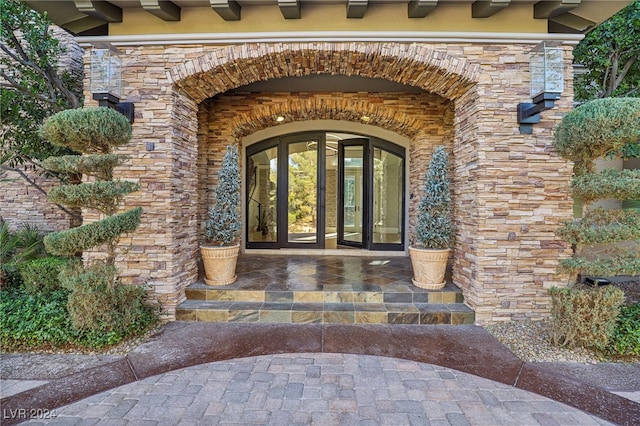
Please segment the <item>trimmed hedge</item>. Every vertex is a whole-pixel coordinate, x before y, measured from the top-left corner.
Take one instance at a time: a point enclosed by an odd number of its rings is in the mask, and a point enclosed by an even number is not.
[[[583,219],[565,223],[557,232],[560,237],[571,244],[582,244],[593,245],[605,242],[610,243],[640,239],[640,211],[610,210],[599,208],[587,213]]]
[[[59,274],[62,269],[69,264],[70,258],[65,258],[50,256],[24,262],[20,264],[19,269],[22,280],[22,286],[27,294],[48,294],[61,288]]]
[[[58,186],[51,189],[48,194],[49,200],[55,203],[62,204],[71,207],[84,207],[94,209],[104,214],[111,215],[117,211],[117,207],[123,199],[125,195],[136,191],[141,187],[137,183],[129,181],[116,180],[114,181],[98,181],[91,183],[85,183],[74,185],[68,185]]]
[[[48,118],[44,123],[41,129],[41,136],[53,144],[70,148],[75,151],[88,154],[95,153],[109,154],[112,148],[126,144],[131,138],[131,126],[125,116],[110,108],[96,107],[92,108],[69,109],[58,113]]]
[[[565,271],[587,275],[611,276],[624,275],[640,275],[640,257],[637,253],[633,252],[627,254],[613,257],[601,258],[590,260],[580,257],[576,257],[560,260],[560,267]]]
[[[564,288],[553,287],[549,290],[552,300],[552,339],[555,344],[570,347],[578,346],[603,350],[608,346],[610,338],[614,332],[618,315],[625,298],[624,292],[612,286],[606,286],[592,289]]]
[[[572,181],[571,188],[572,196],[588,203],[600,199],[613,198],[619,200],[629,200],[640,199],[640,169],[625,169],[621,170],[609,169],[598,173],[591,173],[574,177]]]
[[[555,129],[554,148],[564,157],[574,161],[576,174],[581,174],[593,171],[595,159],[602,157],[612,152],[619,152],[626,144],[637,142],[640,138],[640,98],[606,98],[590,101],[576,108],[567,114]]]
[[[116,154],[87,154],[85,155],[71,155],[52,157],[43,160],[42,164],[45,169],[55,172],[69,173],[74,174],[84,174],[88,176],[92,176],[99,180],[109,181],[113,179],[113,169],[118,166],[124,164],[129,158],[128,156]]]
[[[132,232],[137,228],[140,222],[142,211],[142,207],[137,207],[124,213],[108,217],[102,220],[84,225],[80,227],[58,232],[52,233],[46,236],[44,240],[47,251],[54,255],[63,256],[71,256],[77,253],[105,243],[117,241],[120,235],[125,233]]]

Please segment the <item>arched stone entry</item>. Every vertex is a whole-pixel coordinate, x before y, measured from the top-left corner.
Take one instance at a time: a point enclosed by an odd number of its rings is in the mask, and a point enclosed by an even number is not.
[[[151,209],[150,222],[157,240],[166,240],[167,255],[157,254],[159,269],[151,271],[149,280],[170,317],[184,297],[184,288],[197,279],[196,263],[200,225],[198,212],[205,203],[195,201],[204,196],[198,169],[209,169],[212,176],[225,145],[272,125],[272,115],[289,113],[289,120],[358,120],[363,109],[373,117],[369,125],[387,129],[410,139],[411,192],[417,200],[417,182],[427,164],[431,148],[437,140],[447,143],[453,155],[452,173],[458,234],[455,247],[454,282],[464,289],[465,299],[475,310],[478,322],[522,316],[538,316],[547,314],[546,286],[563,283],[556,270],[557,260],[568,252],[552,231],[570,212],[570,202],[563,192],[569,181],[570,169],[566,162],[552,155],[549,134],[519,135],[515,118],[515,105],[528,94],[527,68],[526,45],[488,45],[470,48],[464,44],[340,43],[261,43],[212,49],[199,46],[157,51],[143,46],[131,50],[131,62],[148,61],[176,65],[169,68],[167,84],[137,88],[140,98],[145,98],[137,136],[146,142],[155,141],[167,147],[167,155],[148,166],[160,170],[151,179],[161,175],[166,183],[151,182],[142,186],[166,192],[161,204],[162,215]],[[426,115],[441,120],[440,126],[429,126],[424,114],[415,114],[365,99],[323,99],[298,96],[276,107],[273,103],[234,109],[231,119],[220,121],[211,119],[231,90],[258,81],[317,74],[335,74],[384,79],[420,88],[435,100],[443,114]],[[207,156],[197,154],[204,140],[209,140]],[[557,102],[559,109],[570,109],[570,100]],[[133,236],[134,245],[145,238]],[[211,134],[220,141],[211,144]]]

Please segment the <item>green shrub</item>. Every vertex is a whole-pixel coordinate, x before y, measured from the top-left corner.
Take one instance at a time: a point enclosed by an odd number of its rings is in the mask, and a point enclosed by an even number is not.
[[[563,227],[559,228],[557,232],[559,236],[571,244],[582,244],[591,245],[600,244],[605,242],[610,243],[631,240],[636,240],[640,239],[640,212],[617,210],[606,210],[601,208],[597,208],[587,213],[583,219],[565,223]]]
[[[600,257],[592,260],[577,256],[560,260],[560,268],[565,271],[572,273],[579,273],[583,275],[597,275],[610,277],[620,275],[636,275],[640,274],[640,257],[636,250],[630,253],[609,257]]]
[[[78,334],[72,327],[66,307],[68,291],[64,290],[56,290],[46,294],[27,294],[21,289],[16,288],[0,292],[0,343],[4,349],[26,349],[44,345],[61,346],[77,340]]]
[[[67,289],[56,290],[48,294],[28,294],[22,289],[13,288],[0,292],[0,344],[5,351],[21,351],[48,348],[75,347],[95,349],[115,344],[126,338],[141,335],[157,322],[157,318],[151,308],[142,309],[144,315],[132,315],[133,319],[128,319],[127,325],[112,331],[79,330],[73,327],[72,320],[67,307],[70,293]],[[120,297],[125,301],[132,297],[137,301],[137,296],[135,291]]]
[[[99,180],[107,181],[113,179],[113,169],[117,166],[124,164],[129,158],[128,156],[116,154],[89,154],[81,156],[75,155],[71,155],[52,157],[43,160],[42,164],[45,169],[56,172],[75,174],[82,174],[95,177]]]
[[[70,259],[51,256],[27,261],[20,265],[19,269],[22,280],[22,284],[27,294],[33,294],[42,293],[47,294],[52,292],[61,288],[59,278],[59,274],[62,268],[68,264]]]
[[[610,352],[619,355],[640,355],[640,302],[635,304],[622,306],[617,321],[616,327],[611,339],[610,348]]]
[[[640,199],[640,169],[626,169],[620,170],[608,169],[598,173],[590,173],[574,177],[571,186],[572,196],[587,203],[600,199],[613,198],[619,200],[623,200]]]
[[[451,203],[450,180],[448,174],[448,156],[445,146],[437,146],[434,151],[427,170],[424,183],[425,193],[418,206],[417,221],[414,232],[415,243],[419,246],[428,249],[449,249],[455,236],[455,227],[451,219]]]
[[[155,310],[145,303],[146,295],[146,290],[142,286],[124,285],[120,284],[117,278],[117,270],[114,266],[97,263],[78,274],[62,274],[62,281],[65,288],[71,288],[73,292],[69,295],[68,308],[74,328],[83,332],[98,333],[111,333],[122,337],[145,330],[151,324],[155,323],[157,318]]]
[[[48,118],[42,126],[41,133],[42,137],[55,145],[67,147],[75,151],[88,154],[97,153],[109,154],[113,147],[126,144],[131,139],[131,125],[123,115],[110,108],[96,107],[92,108],[69,109],[58,113]]]
[[[26,223],[21,225],[20,229],[14,233],[10,231],[8,224],[0,218],[0,289],[8,285],[18,285],[21,281],[20,275],[18,267],[22,262],[45,255],[43,238],[37,227]]]
[[[576,108],[567,114],[556,128],[554,136],[554,147],[562,156],[575,162],[575,174],[580,174],[593,171],[595,158],[605,157],[608,153],[620,151],[627,144],[637,142],[640,138],[640,98],[606,98],[593,100]]]
[[[551,326],[552,342],[557,345],[572,347],[579,346],[603,351],[607,346],[616,326],[616,322],[621,306],[624,302],[625,296],[623,291],[612,286],[605,286],[591,289],[584,288],[551,288],[550,293],[552,301],[551,313],[552,317]]]
[[[105,243],[113,242],[118,240],[121,234],[132,232],[136,229],[140,221],[142,210],[140,206],[124,213],[108,217],[102,220],[84,225],[80,227],[49,234],[45,237],[45,245],[49,253],[59,256],[71,256],[77,253]]]
[[[240,187],[241,183],[238,162],[238,148],[234,145],[228,145],[223,160],[219,175],[218,183],[215,189],[215,204],[208,209],[208,218],[205,225],[206,226],[205,235],[207,241],[215,245],[226,246],[232,245],[236,243],[241,227],[239,216],[240,192]]]
[[[116,180],[114,181],[98,181],[91,183],[85,183],[74,185],[63,185],[52,188],[48,194],[49,201],[71,207],[84,207],[97,210],[102,213],[109,215],[116,213],[118,206],[127,194],[137,191],[139,188],[139,184],[129,181]]]

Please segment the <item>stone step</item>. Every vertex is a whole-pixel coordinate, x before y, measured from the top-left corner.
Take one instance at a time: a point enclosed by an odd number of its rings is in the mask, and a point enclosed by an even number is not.
[[[242,301],[213,301],[188,299],[179,306],[176,313],[176,319],[186,321],[221,322],[297,323],[364,324],[413,324],[417,325],[452,324],[474,324],[475,312],[462,303],[382,303],[324,302]]]
[[[188,300],[212,301],[263,302],[316,303],[408,303],[421,304],[425,303],[438,304],[463,303],[463,294],[456,286],[449,284],[440,290],[423,290],[415,287],[411,288],[405,285],[377,286],[349,285],[322,285],[322,289],[306,289],[298,290],[230,288],[215,288],[199,282],[186,287],[186,296]]]

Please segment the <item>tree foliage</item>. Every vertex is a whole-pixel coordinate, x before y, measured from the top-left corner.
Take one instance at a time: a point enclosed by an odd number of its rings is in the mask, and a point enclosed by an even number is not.
[[[629,96],[640,96],[640,62],[637,58],[640,54],[640,1],[636,0],[606,21],[597,26],[577,45],[574,51],[574,62],[584,66],[586,73],[576,77],[575,86],[575,97],[577,101],[586,101],[599,98]]]
[[[95,209],[108,217],[99,221],[68,230],[51,233],[44,240],[49,252],[56,255],[69,256],[103,244],[107,247],[106,265],[114,265],[116,244],[122,234],[134,231],[139,225],[142,209],[136,208],[120,214],[116,214],[125,195],[138,190],[139,185],[132,182],[108,180],[98,180],[78,185],[62,185],[49,191],[49,199],[71,207],[82,207]],[[51,139],[54,144],[62,146],[70,146],[81,152],[91,154],[87,160],[71,160],[67,157],[48,161],[59,170],[69,172],[95,165],[99,170],[88,174],[103,177],[113,177],[113,167],[122,162],[122,157],[111,153],[112,149],[125,143],[131,138],[131,126],[125,117],[116,111],[108,108],[86,108],[62,111],[48,118],[42,127],[42,134]]]
[[[206,226],[205,237],[209,242],[223,246],[235,244],[241,227],[239,217],[240,191],[239,157],[237,145],[229,145],[225,153],[219,175],[218,183],[215,189],[215,203],[208,211],[208,218],[206,222]]]
[[[613,198],[620,200],[633,200],[640,199],[640,169],[625,169],[621,170],[613,169],[608,169],[601,172],[581,175],[573,178],[571,186],[571,192],[573,197],[587,203],[600,199]]]
[[[440,146],[435,149],[428,168],[425,179],[425,194],[419,203],[417,215],[418,219],[415,230],[415,242],[420,246],[431,249],[445,249],[450,247],[456,230],[451,220],[451,206],[450,183],[447,166],[448,161],[447,154],[444,146]]]
[[[67,52],[53,33],[52,25],[46,16],[32,10],[23,2],[15,0],[0,0],[0,114],[3,132],[3,136],[0,140],[1,153],[0,162],[4,168],[27,164],[37,164],[41,160],[51,155],[59,155],[72,152],[67,148],[56,147],[38,135],[38,128],[47,117],[54,113],[70,108],[75,108],[81,105],[81,89],[82,79],[72,75],[69,71],[60,69],[58,59]]]
[[[627,200],[636,198],[640,193],[640,175],[637,170],[607,170],[597,173],[594,166],[595,160],[619,151],[625,146],[636,144],[640,137],[640,98],[608,98],[589,101],[566,115],[555,131],[554,146],[561,155],[575,162],[574,170],[575,176],[572,182],[572,195],[585,201],[582,217],[564,224],[556,233],[574,246],[573,258],[561,260],[561,268],[574,274],[611,276],[618,275],[636,275],[640,273],[640,215],[633,210],[623,211],[598,209],[590,210],[590,203],[600,199],[610,199]],[[596,245],[608,248],[595,257],[588,255],[588,247]]]
[[[612,152],[619,152],[626,144],[635,144],[640,138],[640,98],[607,98],[593,100],[576,108],[564,116],[562,121],[556,128],[554,136],[554,148],[564,157],[574,161],[575,165],[574,171],[578,175],[594,171],[594,161]]]

